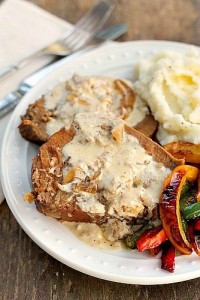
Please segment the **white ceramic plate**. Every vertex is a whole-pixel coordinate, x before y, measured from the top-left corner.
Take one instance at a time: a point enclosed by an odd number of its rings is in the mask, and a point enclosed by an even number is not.
[[[65,226],[53,219],[45,216],[36,211],[34,204],[31,205],[23,202],[22,198],[25,193],[31,190],[30,177],[31,159],[37,152],[37,147],[23,140],[19,134],[17,127],[20,122],[20,116],[25,112],[28,105],[61,81],[70,77],[75,72],[81,75],[95,75],[99,74],[124,77],[129,79],[133,79],[133,67],[141,58],[150,56],[160,51],[167,50],[174,50],[180,52],[186,52],[191,49],[191,45],[170,42],[156,41],[142,41],[140,42],[131,42],[109,45],[86,54],[72,61],[65,63],[51,73],[27,94],[15,110],[11,118],[6,130],[3,143],[1,160],[2,172],[2,182],[5,195],[8,203],[15,217],[21,226],[30,237],[33,240],[43,249],[52,256],[67,265],[77,270],[96,277],[117,282],[133,284],[163,284],[182,281],[198,277],[200,276],[200,260],[195,254],[188,256],[182,256],[176,257],[176,268],[173,274],[167,272],[160,269],[160,258],[150,258],[147,254],[142,254],[137,252],[119,251],[107,251],[95,249],[85,244],[76,238]]]

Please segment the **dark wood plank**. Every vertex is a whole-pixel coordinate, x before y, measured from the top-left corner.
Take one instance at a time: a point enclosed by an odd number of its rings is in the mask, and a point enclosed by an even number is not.
[[[52,258],[37,246],[23,231],[15,220],[5,201],[0,207],[0,299],[7,300],[51,299],[55,300],[59,299],[79,299],[83,300],[94,299],[102,300],[117,299],[127,299],[150,300],[165,299],[198,300],[200,291],[199,285],[200,279],[191,280],[186,282],[166,285],[152,286],[128,285],[104,281],[78,272],[66,266]],[[171,0],[167,1],[159,0],[150,1],[146,0],[133,1],[129,0],[112,0],[116,4],[116,8],[109,21],[108,24],[115,24],[126,21],[129,25],[129,32],[119,40],[150,39],[171,40],[191,43],[200,45],[200,0]],[[86,11],[90,6],[96,2],[95,0],[32,0],[30,1],[40,6],[50,12],[70,22],[75,23]]]
[[[155,0],[151,1],[145,0],[134,1],[128,0],[112,0],[116,7],[109,20],[108,24],[116,24],[122,22],[126,22],[129,26],[129,32],[122,38],[119,40],[129,40],[152,39],[177,41],[191,43],[198,45],[200,44],[200,0],[170,0],[166,1],[160,0]],[[36,0],[31,2],[33,2],[52,13],[70,22],[75,23],[87,10],[90,6],[96,2],[95,0],[49,0]]]
[[[91,277],[76,271],[64,265],[51,257],[38,247],[22,230],[15,220],[5,201],[0,207],[1,224],[0,231],[0,275],[1,273],[0,288],[1,294],[3,300],[34,299],[51,299],[55,300],[60,299],[79,299],[83,300],[94,299],[102,300],[117,299],[124,299],[128,300],[135,299],[141,300],[170,299],[177,299],[186,300],[190,299],[199,300],[199,287],[200,279],[191,280],[186,282],[167,285],[152,286],[129,285],[110,282]]]

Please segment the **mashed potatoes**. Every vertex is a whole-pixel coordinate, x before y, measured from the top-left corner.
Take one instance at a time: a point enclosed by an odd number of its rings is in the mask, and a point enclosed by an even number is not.
[[[196,144],[200,144],[200,54],[196,49],[191,52],[186,54],[165,51],[149,59],[141,61],[138,65],[137,70],[137,80],[135,84],[135,90],[148,104],[155,118],[159,123],[159,127],[157,135],[159,142],[163,145],[175,141],[181,141],[190,142]]]

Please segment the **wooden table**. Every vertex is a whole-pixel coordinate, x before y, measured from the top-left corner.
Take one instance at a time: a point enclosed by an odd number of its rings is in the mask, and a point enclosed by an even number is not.
[[[80,300],[96,299],[100,300],[113,299],[153,299],[177,299],[186,300],[190,299],[195,300],[200,299],[200,286],[200,279],[191,280],[186,282],[167,285],[151,286],[129,285],[109,282],[88,276],[72,269],[55,260],[38,247],[24,232],[16,222],[5,201],[0,207],[0,299],[9,300],[39,299],[43,300],[54,299],[69,299]],[[185,42],[200,45],[200,0],[155,0],[151,1],[147,0],[140,0],[136,1],[126,0],[112,0],[117,5],[108,23],[115,24],[122,22],[127,22],[129,26],[129,32],[120,39],[120,41],[150,39],[169,40]],[[37,4],[48,11],[72,23],[76,22],[79,17],[84,14],[91,5],[95,3],[95,0],[32,0],[33,3]]]

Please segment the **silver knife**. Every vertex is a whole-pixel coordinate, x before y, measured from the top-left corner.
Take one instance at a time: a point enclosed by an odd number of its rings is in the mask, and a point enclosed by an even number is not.
[[[2,99],[0,101],[0,117],[4,116],[7,112],[11,111],[19,102],[24,95],[44,77],[54,69],[60,65],[66,60],[70,60],[79,55],[83,52],[85,52],[85,49],[81,50],[76,52],[77,53],[72,54],[65,58],[59,60],[59,61],[52,63],[48,66],[28,77],[20,84],[17,90],[10,93]],[[128,27],[127,24],[118,24],[120,25],[115,25],[107,28],[102,31],[99,32],[95,37],[99,39],[104,41],[107,40],[112,40],[116,39],[128,31]],[[99,45],[98,41],[97,44],[95,44],[86,48],[88,50],[90,50]]]

